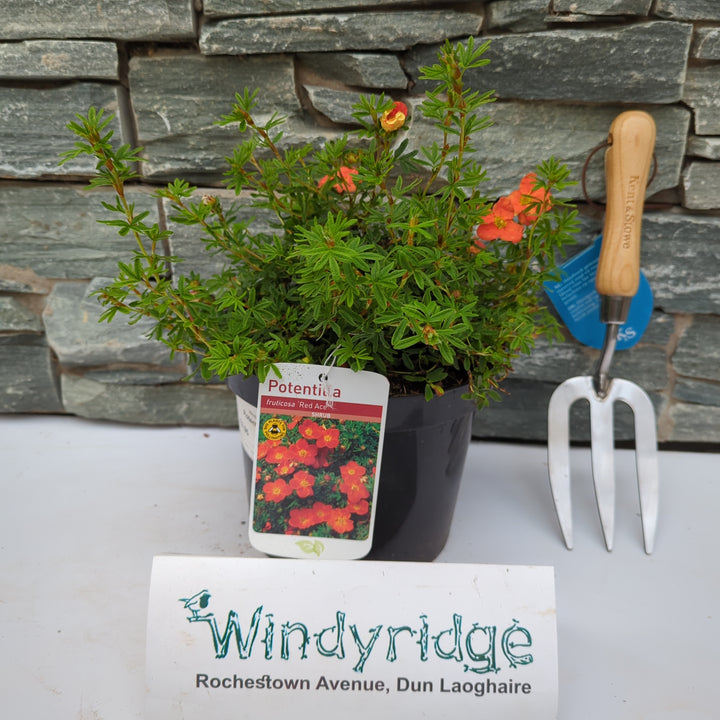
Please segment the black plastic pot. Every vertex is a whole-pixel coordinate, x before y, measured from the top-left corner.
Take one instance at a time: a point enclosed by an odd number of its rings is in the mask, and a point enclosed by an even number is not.
[[[407,561],[431,561],[441,552],[448,538],[461,478],[471,437],[474,404],[461,398],[467,387],[451,390],[427,402],[423,396],[399,396],[389,398],[372,549],[367,559]],[[230,389],[249,404],[256,405],[259,384],[257,378],[246,379],[241,376],[234,376],[228,379]],[[252,458],[244,451],[244,464],[249,494],[252,487]]]

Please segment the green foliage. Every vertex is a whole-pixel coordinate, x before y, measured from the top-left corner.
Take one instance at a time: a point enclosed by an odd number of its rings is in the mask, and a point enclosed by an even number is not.
[[[106,321],[121,313],[133,322],[147,316],[156,322],[151,335],[199,364],[203,376],[258,375],[262,380],[277,362],[322,362],[333,353],[337,364],[387,374],[394,392],[424,392],[427,397],[467,381],[473,399],[482,406],[495,392],[517,356],[530,351],[537,336],[557,334],[556,322],[540,302],[543,282],[557,276],[556,258],[575,230],[575,211],[557,197],[568,184],[568,170],[552,158],[537,168],[532,197],[524,208],[534,219],[524,222],[522,240],[479,242],[474,232],[494,206],[481,190],[486,172],[473,157],[473,140],[490,122],[481,110],[493,97],[464,86],[465,72],[486,64],[485,49],[471,38],[464,44],[445,43],[434,66],[424,68],[422,78],[437,83],[417,109],[437,126],[438,141],[411,151],[405,127],[385,125],[398,106],[383,96],[362,97],[354,111],[361,128],[318,149],[308,146],[284,149],[279,146],[284,119],[276,114],[262,124],[254,116],[258,91],[237,93],[232,109],[218,124],[235,125],[245,136],[227,159],[226,185],[237,194],[250,195],[252,206],[273,211],[273,232],[261,231],[242,221],[215,196],[197,197],[196,188],[179,179],[156,192],[174,207],[174,222],[198,228],[208,252],[226,258],[225,270],[210,278],[168,272],[182,260],[165,254],[170,231],[153,224],[127,200],[126,187],[134,180],[141,149],[113,148],[107,117],[93,108],[67,127],[80,139],[65,159],[88,153],[98,161],[91,187],[112,187],[115,201],[103,203],[111,217],[106,222],[137,241],[133,257],[120,265],[116,279],[100,293]],[[552,195],[552,208],[536,199]]]

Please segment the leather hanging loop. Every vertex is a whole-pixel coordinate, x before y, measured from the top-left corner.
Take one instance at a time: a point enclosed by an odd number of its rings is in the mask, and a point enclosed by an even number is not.
[[[581,176],[581,185],[584,198],[587,204],[594,209],[601,210],[605,207],[604,203],[597,202],[591,199],[587,191],[586,182],[586,178],[587,170],[592,159],[599,151],[608,147],[612,144],[610,139],[606,139],[593,148],[588,155],[583,165]],[[653,152],[652,160],[653,160],[651,173],[646,186],[649,188],[656,176],[658,169],[657,154]]]

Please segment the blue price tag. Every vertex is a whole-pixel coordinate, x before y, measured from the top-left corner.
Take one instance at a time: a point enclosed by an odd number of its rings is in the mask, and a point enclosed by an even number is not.
[[[545,283],[545,289],[549,297],[571,334],[582,344],[598,349],[602,347],[605,334],[605,324],[600,321],[600,297],[595,288],[595,278],[602,240],[602,236],[598,236],[593,245],[561,265],[562,277],[561,281]],[[638,342],[645,331],[652,315],[653,303],[652,291],[645,276],[641,271],[638,291],[632,301],[627,321],[620,328],[618,334],[617,349],[621,350],[631,348]]]

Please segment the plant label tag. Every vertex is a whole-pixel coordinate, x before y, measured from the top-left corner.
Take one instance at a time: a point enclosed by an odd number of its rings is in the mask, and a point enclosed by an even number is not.
[[[571,334],[582,344],[598,349],[602,348],[605,335],[605,324],[600,321],[600,297],[595,287],[595,278],[602,240],[602,236],[598,236],[593,245],[564,263],[561,267],[563,277],[560,281],[546,282],[544,286],[548,296]],[[639,289],[632,301],[626,323],[619,328],[616,349],[621,350],[631,348],[639,341],[648,326],[653,310],[653,297],[649,283],[641,270]]]
[[[281,377],[271,372],[259,389],[257,412],[257,447],[254,460],[249,539],[254,548],[271,555],[295,558],[354,559],[363,557],[371,550],[389,385],[386,377],[376,373],[316,365],[282,363],[277,365]]]
[[[506,720],[556,720],[558,709],[558,664],[554,568],[541,566],[508,566],[449,563],[362,562],[183,556],[156,556],[153,563],[147,626],[145,717],[149,720],[225,718],[261,720],[325,718],[392,720],[399,718],[502,718]]]

